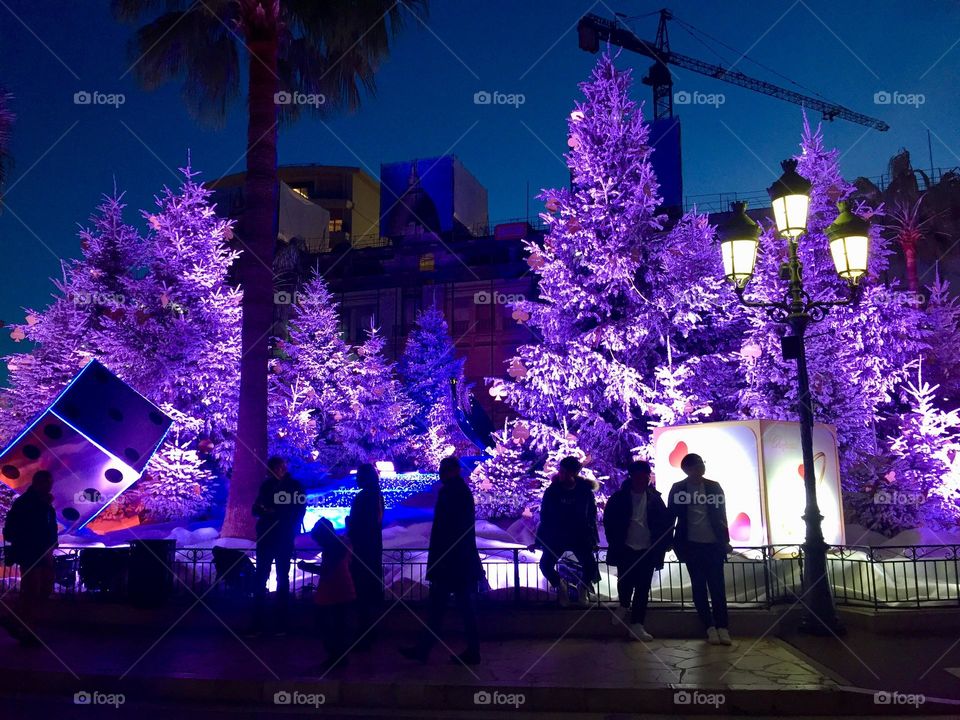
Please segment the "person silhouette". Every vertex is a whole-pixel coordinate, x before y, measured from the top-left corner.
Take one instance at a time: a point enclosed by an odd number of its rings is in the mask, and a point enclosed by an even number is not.
[[[473,496],[462,476],[459,459],[454,455],[443,459],[439,466],[440,489],[438,493],[430,537],[426,578],[430,584],[428,621],[415,646],[402,648],[399,652],[409,659],[425,663],[434,643],[439,636],[449,597],[453,595],[462,617],[467,643],[466,651],[450,656],[454,662],[466,665],[480,664],[479,630],[476,617],[474,596],[485,577],[476,543],[475,528],[475,508]]]
[[[24,647],[40,646],[41,642],[35,633],[35,620],[39,609],[48,599],[53,589],[55,574],[54,550],[58,545],[58,529],[52,494],[53,480],[51,473],[45,470],[38,470],[34,474],[27,490],[15,500],[7,514],[3,530],[4,542],[8,544],[6,563],[20,565],[20,589],[14,612],[0,617],[0,625]]]
[[[597,485],[581,476],[582,464],[576,457],[568,456],[560,460],[557,473],[543,495],[535,545],[543,549],[539,565],[541,572],[557,593],[560,605],[565,606],[569,604],[569,591],[568,584],[557,571],[557,563],[565,551],[572,551],[581,566],[578,588],[578,601],[583,605],[587,605],[593,584],[599,581],[599,571],[594,553],[599,545],[595,493]]]
[[[378,473],[374,465],[366,463],[357,467],[356,480],[360,490],[352,502],[350,512],[346,519],[347,534],[351,543],[353,554],[350,567],[357,597],[358,633],[357,648],[366,650],[371,644],[376,611],[383,601],[383,548],[382,531],[384,512],[384,502],[380,487]]]
[[[732,645],[728,627],[728,617],[724,575],[724,565],[727,554],[731,551],[725,505],[725,495],[719,483],[705,478],[705,462],[698,454],[688,454],[681,460],[681,468],[687,477],[671,486],[668,498],[668,509],[676,524],[674,547],[678,559],[686,565],[690,578],[693,600],[699,617],[705,629],[707,641],[712,644]]]

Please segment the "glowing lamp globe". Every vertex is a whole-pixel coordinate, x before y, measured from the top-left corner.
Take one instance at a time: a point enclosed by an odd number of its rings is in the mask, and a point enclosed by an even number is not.
[[[753,275],[756,260],[760,230],[760,226],[746,214],[747,205],[744,201],[731,203],[732,216],[720,231],[721,239],[721,251],[725,277],[738,288],[744,288]]]
[[[797,161],[793,159],[782,161],[783,175],[774,182],[768,189],[778,233],[782,236],[792,238],[805,232],[810,199],[811,183],[796,172]]]
[[[851,212],[846,202],[839,202],[837,206],[839,211],[838,217],[826,230],[834,263],[838,274],[852,285],[856,285],[867,270],[869,255],[869,222]]]

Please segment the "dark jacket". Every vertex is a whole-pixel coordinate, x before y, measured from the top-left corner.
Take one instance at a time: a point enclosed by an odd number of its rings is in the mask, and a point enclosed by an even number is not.
[[[281,479],[270,476],[262,483],[252,510],[253,515],[257,517],[256,530],[258,543],[274,543],[281,546],[292,546],[295,538],[301,531],[302,523],[306,510],[306,498],[304,486],[288,474]]]
[[[668,510],[672,518],[676,520],[676,527],[673,544],[677,556],[682,562],[688,543],[688,527],[687,512],[693,498],[688,488],[687,479],[676,482],[671,488],[668,497]],[[723,545],[729,549],[729,536],[724,493],[719,483],[704,478],[703,500],[706,504],[708,520],[719,544]]]
[[[473,495],[462,477],[444,481],[439,490],[430,537],[426,580],[453,589],[474,589],[485,578],[476,544],[475,527],[475,511]]]
[[[556,553],[579,548],[593,549],[599,542],[595,494],[596,484],[582,478],[578,477],[572,488],[566,489],[556,477],[545,491],[541,502],[540,521],[536,536],[538,546],[549,548]]]
[[[629,480],[607,500],[603,521],[608,547],[607,564],[619,564],[624,560],[628,533],[634,510],[632,494]],[[650,532],[651,545],[647,552],[655,561],[655,568],[663,568],[664,556],[673,541],[673,519],[670,515],[660,493],[651,484],[646,491],[646,502],[647,526]]]
[[[58,529],[55,510],[52,505],[52,496],[40,493],[31,486],[24,493],[14,501],[7,515],[3,530],[4,539],[10,545],[7,561],[17,563],[24,569],[32,568],[42,557],[58,546]]]
[[[346,520],[347,533],[352,545],[354,554],[362,558],[376,558],[378,563],[381,561],[383,547],[382,530],[384,503],[382,494],[372,489],[364,489],[357,494],[352,502],[350,512]]]
[[[352,502],[350,513],[346,519],[347,534],[353,549],[353,556],[350,566],[357,597],[364,601],[375,602],[383,599],[383,553],[382,526],[384,505],[382,494],[375,489],[364,489],[359,492]]]

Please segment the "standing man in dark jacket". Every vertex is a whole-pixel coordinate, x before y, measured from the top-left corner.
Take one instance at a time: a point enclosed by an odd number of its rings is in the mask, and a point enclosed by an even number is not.
[[[620,607],[619,622],[630,622],[630,636],[635,640],[648,641],[653,639],[644,627],[648,598],[654,572],[662,568],[665,554],[672,541],[672,520],[660,494],[651,482],[652,473],[651,466],[646,461],[633,461],[628,467],[628,477],[619,490],[610,497],[607,503],[603,520],[608,546],[607,563],[617,567],[618,575],[617,583]]]
[[[356,480],[360,490],[352,502],[350,512],[346,519],[347,532],[353,551],[350,568],[354,585],[356,589],[359,633],[358,648],[364,649],[370,646],[375,614],[383,599],[383,566],[382,559],[383,549],[382,530],[384,510],[384,502],[379,483],[379,475],[374,465],[366,463],[357,467]]]
[[[706,629],[707,641],[712,644],[732,645],[728,627],[728,618],[724,574],[724,564],[728,553],[732,551],[730,545],[724,493],[719,483],[705,478],[705,463],[699,455],[689,453],[681,460],[681,468],[687,476],[672,486],[669,496],[668,508],[676,523],[674,546],[678,559],[685,563],[690,577],[693,600],[700,619]]]
[[[301,529],[306,509],[306,498],[304,486],[289,475],[286,461],[279,457],[271,457],[268,461],[269,475],[261,485],[252,512],[257,519],[255,615],[251,634],[257,634],[265,630],[266,588],[272,565],[276,565],[277,607],[274,619],[276,634],[285,634],[289,601],[289,574],[295,539]]]
[[[581,566],[581,576],[578,588],[578,601],[585,605],[589,599],[588,595],[594,583],[599,582],[599,571],[594,553],[599,544],[595,495],[597,485],[579,476],[582,466],[577,457],[567,456],[560,461],[557,474],[543,496],[536,544],[541,547],[543,552],[539,566],[541,571],[552,587],[557,590],[559,603],[565,607],[569,602],[569,586],[560,576],[556,568],[559,558],[567,551],[573,552]]]
[[[426,578],[430,582],[428,623],[415,647],[401,648],[401,653],[409,659],[426,662],[430,651],[442,628],[442,623],[449,597],[453,594],[462,616],[467,643],[467,651],[450,657],[456,663],[475,665],[480,662],[479,637],[474,601],[479,585],[485,578],[476,544],[475,527],[475,509],[473,495],[462,477],[459,459],[453,455],[442,459],[439,468],[440,488],[436,504],[430,538]]]
[[[2,616],[0,624],[24,646],[37,646],[41,644],[33,629],[38,608],[45,603],[53,589],[55,573],[53,552],[58,544],[58,527],[51,493],[53,481],[51,473],[45,470],[38,470],[34,474],[30,485],[24,493],[14,501],[7,515],[3,531],[4,541],[9,545],[7,563],[14,562],[20,567],[20,590],[15,614]]]

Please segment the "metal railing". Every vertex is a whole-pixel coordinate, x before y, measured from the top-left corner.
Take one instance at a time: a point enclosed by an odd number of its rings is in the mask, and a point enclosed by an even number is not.
[[[834,597],[838,605],[883,609],[946,606],[960,607],[960,545],[878,546],[832,546],[828,556],[828,570]],[[802,594],[803,549],[796,545],[737,547],[725,565],[727,600],[733,607],[768,608],[781,603],[794,604]],[[249,596],[255,587],[253,550],[228,551],[228,557],[216,559],[212,548],[178,548],[165,561],[167,595],[187,598],[205,593],[213,597]],[[130,548],[61,547],[56,550],[56,594],[124,600],[132,593]],[[552,601],[556,598],[538,569],[539,554],[522,547],[480,550],[489,588],[482,594],[486,603],[533,604]],[[427,550],[423,548],[386,549],[383,554],[384,590],[388,597],[419,603],[427,598]],[[653,579],[650,597],[651,604],[684,608],[693,606],[687,569],[670,554]],[[298,550],[291,567],[291,590],[297,598],[311,594],[316,576],[296,569],[296,560],[316,561],[318,552]],[[595,589],[594,602],[616,601],[616,569],[605,564],[606,550],[598,551],[602,578]],[[0,565],[0,593],[17,588],[20,571],[14,566]],[[566,557],[561,560],[560,574],[576,575],[575,563]]]

